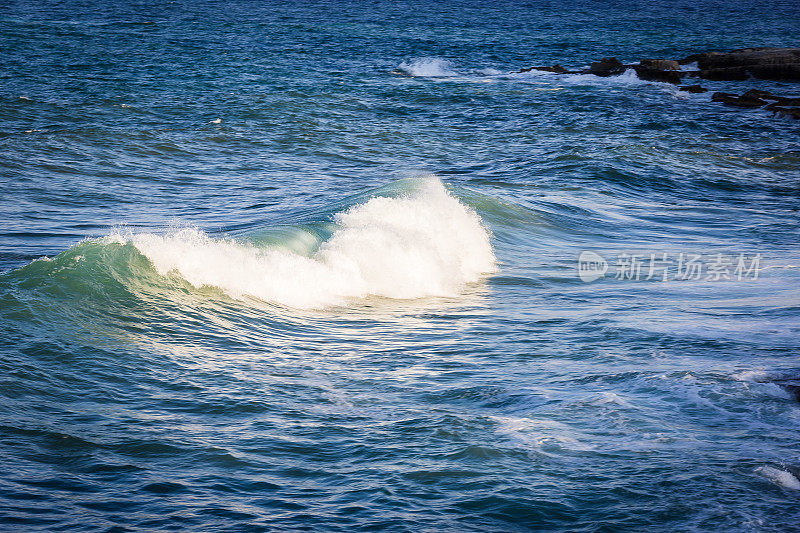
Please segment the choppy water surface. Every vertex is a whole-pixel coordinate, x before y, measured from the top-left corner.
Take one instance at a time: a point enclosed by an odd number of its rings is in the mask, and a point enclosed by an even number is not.
[[[119,5],[24,2],[0,5],[0,522],[8,530],[143,531],[374,530],[417,531],[631,530],[787,531],[797,527],[800,486],[800,404],[782,384],[800,378],[800,223],[800,121],[774,118],[764,111],[735,110],[631,75],[608,79],[513,72],[526,65],[559,63],[576,68],[607,54],[627,61],[754,45],[796,45],[800,18],[797,4],[687,3],[663,8],[655,4],[555,3],[326,3],[297,5],[207,2]],[[731,280],[678,278],[678,260],[698,254],[705,269],[721,256]],[[591,250],[609,263],[605,276],[588,283],[578,278],[578,255]],[[764,82],[760,87],[796,96],[797,85]],[[759,253],[758,276],[735,270],[741,257],[750,266]],[[667,253],[668,282],[649,263]],[[712,90],[751,88],[745,83],[706,82]],[[633,253],[642,261],[639,279],[625,268]]]

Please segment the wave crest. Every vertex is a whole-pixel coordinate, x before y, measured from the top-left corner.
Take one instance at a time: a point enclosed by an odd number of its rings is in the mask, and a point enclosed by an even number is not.
[[[413,191],[400,197],[375,197],[335,215],[336,229],[329,239],[308,255],[278,247],[261,247],[232,240],[213,238],[198,229],[184,229],[168,235],[140,234],[115,238],[130,242],[149,259],[158,272],[163,275],[175,272],[196,287],[216,286],[233,297],[251,296],[266,301],[299,308],[316,308],[345,304],[348,300],[372,295],[398,299],[457,295],[466,284],[477,281],[485,274],[497,269],[488,233],[475,212],[452,196],[437,178],[422,179]]]

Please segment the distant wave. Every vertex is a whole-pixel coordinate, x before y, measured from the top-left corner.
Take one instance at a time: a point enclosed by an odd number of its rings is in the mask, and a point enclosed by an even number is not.
[[[632,86],[655,85],[662,87],[674,93],[678,92],[674,85],[664,82],[657,82],[640,79],[634,69],[627,69],[621,74],[613,76],[603,77],[592,74],[570,74],[558,75],[547,71],[533,70],[522,72],[508,72],[488,67],[476,69],[467,69],[460,72],[456,71],[452,62],[443,58],[427,57],[413,60],[409,62],[403,61],[394,73],[401,73],[412,77],[433,78],[454,78],[458,81],[469,82],[482,82],[502,80],[531,81],[538,84],[545,82],[563,86]]]
[[[437,177],[415,180],[411,191],[398,197],[378,196],[334,214],[336,230],[311,253],[293,251],[291,246],[259,246],[226,238],[215,238],[197,229],[183,229],[164,236],[150,233],[111,236],[117,244],[131,244],[148,259],[161,275],[176,273],[196,287],[216,286],[233,297],[249,296],[295,308],[318,308],[346,303],[350,299],[372,295],[398,299],[457,295],[467,283],[478,281],[483,274],[495,271],[495,259],[488,234],[477,214],[450,194]]]
[[[413,60],[409,63],[404,61],[398,67],[399,70],[411,76],[418,77],[448,77],[457,75],[453,68],[453,64],[447,60],[439,58],[421,58]]]

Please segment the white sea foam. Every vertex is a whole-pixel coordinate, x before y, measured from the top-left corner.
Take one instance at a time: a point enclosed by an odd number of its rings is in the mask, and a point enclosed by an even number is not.
[[[412,76],[419,77],[448,77],[457,75],[451,62],[447,60],[439,58],[430,58],[425,58],[415,59],[409,63],[404,61],[397,67],[402,71]]]
[[[660,82],[652,82],[640,79],[637,75],[634,69],[627,69],[622,74],[605,77],[598,76],[594,74],[571,74],[559,75],[546,71],[533,70],[520,73],[507,74],[508,78],[525,81],[557,83],[564,86],[636,86],[650,84],[658,84],[666,87],[672,84]]]
[[[789,472],[768,466],[763,466],[756,469],[754,472],[785,488],[795,490],[800,490],[800,480],[796,476]]]
[[[613,76],[603,77],[597,76],[593,74],[580,74],[568,75],[559,77],[559,82],[568,85],[636,85],[654,83],[662,83],[660,82],[652,82],[640,79],[637,75],[634,69],[627,69],[621,74]]]
[[[732,376],[735,380],[740,381],[753,382],[760,383],[769,381],[772,378],[776,377],[775,373],[771,373],[764,370],[748,370],[735,373]]]
[[[168,235],[140,234],[111,238],[131,243],[149,259],[160,274],[177,273],[196,287],[215,285],[234,297],[251,296],[267,301],[300,308],[316,308],[343,304],[352,299],[372,295],[398,299],[456,295],[468,284],[495,270],[495,259],[488,234],[476,213],[453,197],[438,178],[423,179],[413,192],[400,197],[377,197],[335,215],[337,230],[310,256],[279,248],[264,248],[227,239],[213,238],[198,229],[184,229]]]
[[[523,417],[503,416],[491,416],[498,424],[496,431],[524,447],[532,448],[544,453],[559,451],[591,451],[594,447],[578,440],[576,430],[565,424],[548,419],[535,419]]]
[[[744,370],[732,374],[732,378],[739,381],[758,383],[767,383],[772,381],[776,381],[788,379],[796,379],[796,373],[785,370],[774,370],[755,369],[751,370]]]
[[[498,76],[504,74],[502,71],[492,68],[484,68],[476,71],[476,73],[482,76]]]
[[[603,392],[593,397],[589,402],[590,404],[597,405],[603,405],[612,404],[623,407],[629,408],[633,408],[633,405],[623,397],[613,392],[607,391],[609,392]]]

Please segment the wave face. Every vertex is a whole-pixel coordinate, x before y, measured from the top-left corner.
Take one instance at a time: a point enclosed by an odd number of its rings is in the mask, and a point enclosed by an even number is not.
[[[399,299],[410,299],[431,296],[456,296],[466,284],[478,281],[482,275],[495,270],[495,260],[488,233],[477,214],[450,194],[437,177],[413,180],[413,190],[398,197],[377,196],[334,215],[336,230],[309,255],[282,247],[265,247],[224,238],[214,238],[197,229],[185,229],[166,235],[148,233],[124,236],[116,233],[112,238],[121,243],[130,242],[149,259],[160,274],[177,273],[196,287],[211,286],[220,288],[233,297],[251,296],[269,302],[300,308],[316,308],[344,304],[350,299],[377,296]]]

